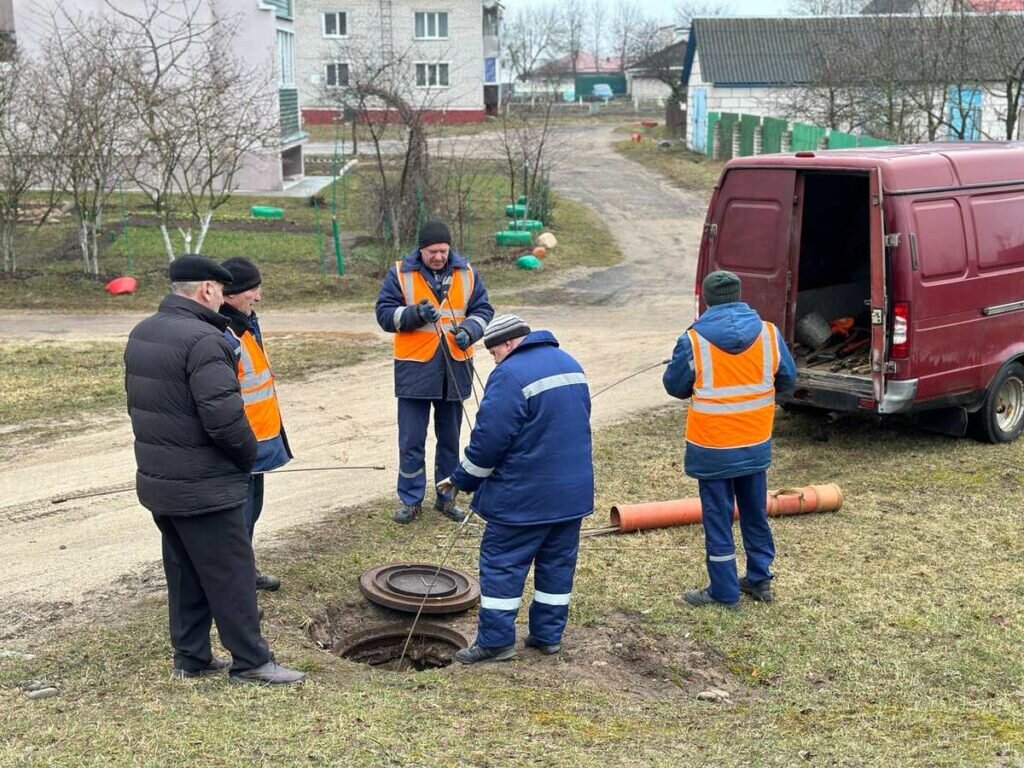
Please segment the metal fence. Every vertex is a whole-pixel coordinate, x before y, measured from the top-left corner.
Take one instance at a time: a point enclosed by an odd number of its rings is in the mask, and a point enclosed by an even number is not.
[[[865,135],[859,135],[832,130],[825,127],[775,118],[727,112],[709,112],[707,118],[707,155],[715,159],[726,160],[735,157],[787,152],[886,146],[894,142]]]

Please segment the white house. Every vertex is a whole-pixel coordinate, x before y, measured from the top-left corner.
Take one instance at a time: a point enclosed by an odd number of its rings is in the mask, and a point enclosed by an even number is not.
[[[958,49],[949,47],[949,17],[911,15],[775,18],[704,18],[693,20],[682,77],[687,85],[687,146],[696,151],[706,151],[708,113],[737,113],[823,124],[832,104],[845,109],[843,131],[870,132],[875,117],[867,103],[883,99],[892,88],[907,93],[933,92],[932,123],[938,114],[941,133],[934,138],[1005,139],[1007,110],[1022,107],[1006,97],[1006,77],[1022,77],[1016,62],[1024,59],[1024,17],[1018,14],[971,14],[957,18]],[[907,132],[926,140],[928,115],[913,98],[903,95],[899,107],[906,111]]]
[[[428,113],[427,119],[451,122],[474,122],[497,110],[500,78],[499,32],[502,7],[497,0],[308,0],[297,5],[296,28],[301,44],[298,60],[298,79],[304,119],[310,124],[330,124],[340,112],[346,86],[385,66],[397,71],[388,75],[390,88],[397,90],[408,103]]]
[[[272,81],[281,122],[281,138],[277,145],[249,155],[235,180],[240,188],[261,191],[280,191],[290,182],[301,178],[304,172],[303,147],[307,136],[301,129],[298,94],[295,78],[295,26],[293,18],[293,0],[202,0],[196,22],[229,15],[238,21],[239,31],[232,51],[251,67],[275,74]],[[12,33],[19,48],[30,53],[39,50],[53,31],[54,19],[61,19],[60,10],[83,16],[109,14],[109,6],[102,0],[0,0],[0,32]],[[118,0],[118,9],[131,12],[143,6],[142,0]]]

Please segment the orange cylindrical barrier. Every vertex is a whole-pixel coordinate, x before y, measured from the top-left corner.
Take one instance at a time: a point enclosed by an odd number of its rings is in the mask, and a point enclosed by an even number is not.
[[[700,523],[702,510],[699,497],[678,500],[627,505],[616,505],[611,508],[611,524],[619,529],[619,533]],[[776,516],[816,512],[835,511],[841,508],[843,501],[843,491],[837,484],[808,485],[800,488],[787,488],[769,491],[767,501],[768,516]],[[734,519],[738,518],[738,510],[734,510]]]

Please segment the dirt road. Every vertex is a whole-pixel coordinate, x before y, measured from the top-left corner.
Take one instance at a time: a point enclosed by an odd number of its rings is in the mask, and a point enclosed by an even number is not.
[[[617,138],[608,127],[580,130],[574,137],[576,165],[561,169],[552,180],[559,191],[589,205],[606,220],[627,260],[614,268],[568,276],[557,285],[494,298],[497,311],[520,311],[532,326],[549,328],[584,366],[594,393],[631,372],[668,357],[678,333],[693,319],[692,286],[705,201],[669,186],[654,174],[616,154],[610,144]],[[68,426],[63,437],[0,460],[0,538],[5,543],[0,565],[0,632],[43,604],[70,604],[159,559],[159,538],[148,514],[130,492],[56,505],[50,503],[51,497],[120,487],[133,481],[134,463],[130,425],[122,413],[107,414]],[[256,535],[265,543],[289,527],[322,518],[342,508],[393,494],[397,436],[390,360],[320,374],[299,384],[281,383],[280,393],[297,467],[341,463],[386,463],[386,472],[293,473],[268,478],[266,511]],[[43,313],[0,313],[4,339],[123,339],[140,316],[55,316]],[[665,401],[658,368],[633,379],[594,401],[594,423],[599,427]],[[351,331],[379,333],[371,313],[347,311],[277,312],[270,307],[260,314],[267,331]],[[488,355],[477,355],[484,380],[491,367]]]

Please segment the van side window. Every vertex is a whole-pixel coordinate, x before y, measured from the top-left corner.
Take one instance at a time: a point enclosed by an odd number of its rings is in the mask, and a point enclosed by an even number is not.
[[[960,203],[954,199],[920,201],[913,204],[912,213],[917,242],[922,279],[950,278],[965,275],[967,270],[967,252]]]
[[[978,271],[999,269],[1024,263],[1024,194],[1016,192],[975,196],[970,199],[970,208],[974,219],[978,258]]]

